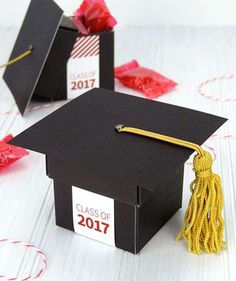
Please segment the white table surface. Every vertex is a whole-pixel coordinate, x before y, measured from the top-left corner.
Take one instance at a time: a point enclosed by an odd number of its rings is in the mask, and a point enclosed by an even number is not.
[[[206,144],[214,148],[217,156],[214,166],[215,171],[221,174],[225,193],[225,205],[224,216],[226,223],[225,237],[229,248],[220,255],[208,255],[196,256],[187,252],[185,242],[175,243],[175,236],[181,227],[184,213],[190,194],[188,186],[194,176],[190,165],[185,165],[183,207],[159,232],[137,256],[129,253],[80,236],[55,225],[53,189],[52,182],[45,174],[45,156],[32,152],[28,156],[7,169],[0,171],[0,237],[28,241],[42,249],[48,257],[48,268],[41,280],[116,281],[163,281],[236,280],[236,196],[235,192],[236,140],[212,138]],[[176,90],[158,100],[216,114],[230,119],[218,132],[221,135],[236,134],[236,119],[235,108],[236,102],[232,103],[217,102],[205,99],[198,94],[198,84],[206,79],[221,75],[236,74],[236,27],[212,28],[172,27],[151,27],[129,27],[121,29],[116,32],[116,66],[135,58],[143,65],[155,69],[178,82],[179,86]],[[23,118],[19,115],[13,99],[3,80],[0,77],[0,138],[10,133],[16,135],[57,108],[64,103],[57,103],[52,107],[28,112]],[[34,254],[30,254],[23,249],[3,245],[0,249],[0,274],[24,276],[33,271],[37,268],[39,261]],[[0,64],[7,60],[17,34],[17,28],[0,28]],[[209,94],[221,96],[222,98],[235,97],[236,81],[228,81],[209,85],[206,89]],[[140,95],[118,85],[117,90],[131,94]],[[36,105],[31,103],[30,108]],[[0,70],[1,77],[3,70]]]

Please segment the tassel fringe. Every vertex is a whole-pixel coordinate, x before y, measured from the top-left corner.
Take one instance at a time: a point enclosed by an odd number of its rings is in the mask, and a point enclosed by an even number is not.
[[[204,249],[208,253],[215,253],[220,254],[221,250],[225,249],[225,242],[223,241],[224,223],[222,216],[222,212],[224,205],[222,186],[220,177],[212,172],[212,158],[209,152],[204,151],[203,155],[197,154],[194,158],[194,170],[197,178],[192,183],[190,187],[192,194],[187,211],[185,215],[183,227],[176,239],[179,240],[183,238],[187,243],[189,251],[195,254],[200,255]]]

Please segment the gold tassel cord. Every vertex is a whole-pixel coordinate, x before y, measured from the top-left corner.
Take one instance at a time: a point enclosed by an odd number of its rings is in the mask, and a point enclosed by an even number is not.
[[[0,65],[0,68],[3,68],[11,65],[14,64],[19,61],[23,59],[31,54],[33,50],[33,47],[31,46],[29,46],[29,49],[15,58],[11,60],[4,64]]]
[[[184,239],[187,243],[189,251],[195,254],[200,255],[204,249],[208,253],[215,253],[220,254],[221,250],[225,249],[225,242],[223,241],[224,221],[222,217],[222,213],[224,205],[224,201],[221,181],[220,177],[212,172],[213,161],[209,152],[205,151],[198,145],[194,143],[164,135],[132,127],[126,127],[122,125],[115,126],[118,133],[129,133],[143,136],[177,145],[195,150],[198,153],[194,156],[193,165],[196,178],[191,184],[190,188],[192,195],[184,219],[183,227],[177,236],[176,240]]]

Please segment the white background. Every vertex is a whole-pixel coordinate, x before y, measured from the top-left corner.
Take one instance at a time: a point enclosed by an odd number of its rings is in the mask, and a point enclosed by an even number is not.
[[[153,24],[164,25],[236,25],[236,0],[145,0],[106,0],[108,5],[113,14],[119,20],[119,26],[130,25],[149,25]],[[24,16],[29,0],[0,0],[0,25],[11,26],[9,25],[19,26]],[[79,6],[82,0],[55,0],[64,10],[67,15],[71,15],[75,9]]]

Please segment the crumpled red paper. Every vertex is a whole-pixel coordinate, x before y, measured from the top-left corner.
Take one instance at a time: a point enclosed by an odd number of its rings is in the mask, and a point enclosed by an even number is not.
[[[29,154],[25,149],[8,144],[7,142],[8,142],[14,137],[10,134],[0,141],[0,169],[8,166],[14,162],[25,156]]]
[[[75,11],[74,16],[74,22],[82,34],[86,34],[107,31],[112,30],[113,28],[117,23],[116,19],[111,15],[109,10],[106,5],[104,0],[84,0],[79,8]]]
[[[136,60],[132,60],[132,61],[119,67],[115,67],[115,77],[124,85],[135,90],[142,92],[146,97],[150,99],[154,99],[166,93],[172,89],[177,86],[177,83],[150,69],[140,66]]]

